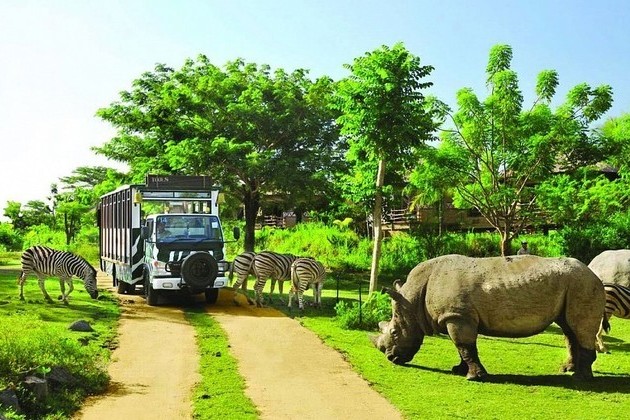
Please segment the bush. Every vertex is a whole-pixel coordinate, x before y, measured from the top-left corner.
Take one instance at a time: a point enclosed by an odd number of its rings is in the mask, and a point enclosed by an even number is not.
[[[19,233],[15,231],[12,224],[0,222],[0,250],[5,251],[18,251],[22,250],[22,239]]]
[[[342,300],[335,305],[336,319],[342,328],[347,329],[356,329],[372,331],[378,330],[378,322],[391,319],[392,312],[390,295],[378,292],[373,292],[366,301],[361,304],[355,300],[352,304]]]
[[[32,226],[24,236],[23,246],[23,250],[35,245],[42,245],[61,250],[67,250],[65,233],[62,231],[52,230],[48,225],[35,225],[37,226]]]
[[[383,241],[382,252],[380,263],[381,271],[397,274],[402,273],[406,274],[420,262],[426,260],[426,253],[420,241],[404,232],[393,232],[392,236]]]

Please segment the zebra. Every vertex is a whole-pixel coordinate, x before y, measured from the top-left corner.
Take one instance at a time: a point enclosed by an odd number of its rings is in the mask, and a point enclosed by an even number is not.
[[[256,305],[263,308],[262,297],[263,289],[268,278],[272,278],[271,290],[269,296],[269,302],[274,291],[276,280],[279,284],[280,299],[282,302],[283,286],[283,282],[291,278],[291,265],[297,257],[290,254],[281,254],[269,251],[264,251],[254,256],[253,270],[256,277],[256,282],[254,288],[256,296]]]
[[[606,295],[605,313],[602,320],[602,324],[596,338],[596,346],[598,351],[603,353],[608,351],[603,342],[602,337],[604,330],[607,334],[610,329],[609,320],[612,315],[624,319],[630,319],[630,288],[622,285],[610,283],[604,283],[604,287]]]
[[[68,296],[73,290],[72,275],[76,276],[82,279],[86,289],[92,299],[97,299],[98,295],[96,276],[97,272],[85,259],[69,252],[61,251],[43,246],[33,246],[24,251],[21,258],[22,270],[18,280],[20,291],[20,300],[24,300],[23,287],[27,277],[30,274],[35,274],[39,280],[39,286],[46,300],[52,303],[51,299],[45,288],[45,280],[46,276],[58,276],[60,285],[61,293],[59,299],[68,305]],[[65,284],[69,285],[67,293],[65,291]]]
[[[288,307],[291,308],[292,299],[296,292],[298,296],[298,303],[300,311],[304,309],[303,300],[303,294],[311,284],[313,288],[314,304],[317,307],[321,307],[321,294],[326,272],[325,267],[319,262],[311,258],[298,258],[292,263],[291,270],[291,275],[292,287],[289,296],[289,300]]]
[[[245,296],[249,304],[253,306],[254,302],[247,294],[247,281],[249,274],[254,274],[253,269],[253,264],[256,253],[254,252],[244,252],[236,257],[230,267],[229,276],[230,281],[232,281],[234,271],[237,275],[237,279],[233,286],[234,290],[233,302],[238,306],[237,296],[239,292]]]

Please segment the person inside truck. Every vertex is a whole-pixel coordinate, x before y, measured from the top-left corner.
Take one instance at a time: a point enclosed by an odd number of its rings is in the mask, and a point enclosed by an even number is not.
[[[158,239],[161,238],[163,238],[171,235],[170,231],[166,229],[166,226],[164,222],[158,222],[157,225],[157,233]]]

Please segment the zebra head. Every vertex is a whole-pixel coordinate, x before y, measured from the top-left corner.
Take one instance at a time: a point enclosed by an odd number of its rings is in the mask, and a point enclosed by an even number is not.
[[[86,290],[89,294],[92,299],[98,299],[98,293],[96,276],[97,272],[93,267],[89,266],[84,272],[83,281],[84,279],[84,285]]]

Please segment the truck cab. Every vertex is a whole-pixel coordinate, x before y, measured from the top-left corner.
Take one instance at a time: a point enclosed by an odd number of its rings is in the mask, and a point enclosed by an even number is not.
[[[220,221],[216,215],[208,214],[193,214],[176,213],[172,214],[158,214],[148,216],[142,229],[144,245],[145,282],[148,288],[147,295],[150,305],[155,294],[168,290],[186,290],[191,293],[204,292],[208,301],[215,302],[218,289],[228,284],[227,273],[230,265],[225,261],[225,244]]]

